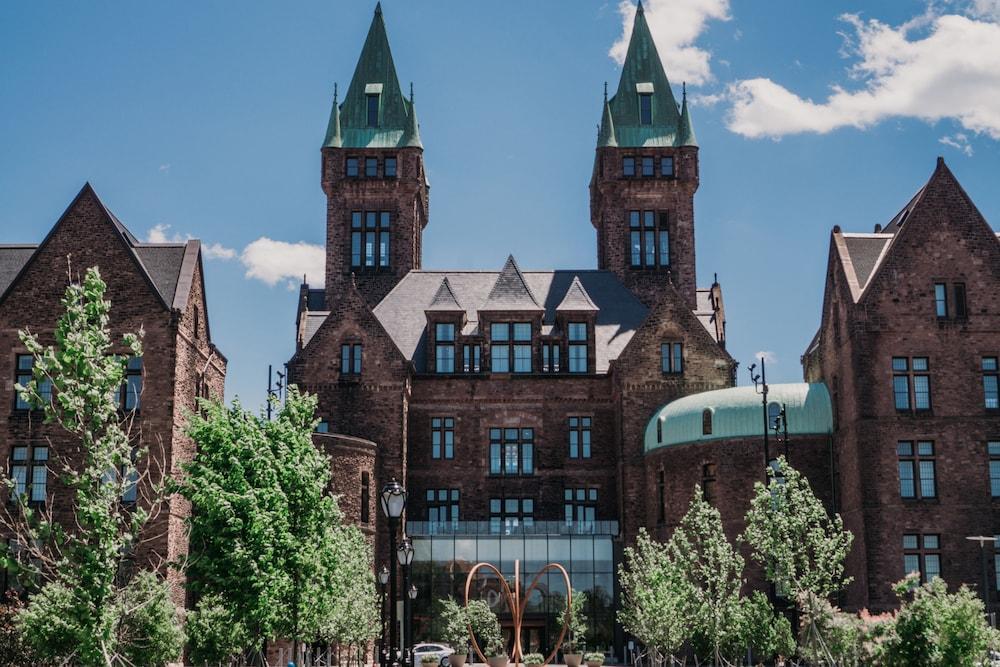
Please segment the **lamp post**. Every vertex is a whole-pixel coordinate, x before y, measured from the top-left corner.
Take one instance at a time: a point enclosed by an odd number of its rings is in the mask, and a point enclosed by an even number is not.
[[[404,535],[396,552],[398,562],[402,569],[403,577],[402,587],[404,592],[403,601],[404,605],[403,616],[403,656],[407,665],[411,662],[410,658],[411,652],[410,621],[411,599],[409,595],[409,582],[410,566],[412,562],[414,550],[410,538]]]
[[[761,370],[760,374],[755,374],[756,363],[752,364],[748,367],[748,371],[756,392],[762,395],[763,416],[764,420],[763,439],[765,470],[765,482],[767,482],[767,468],[770,464],[769,439],[769,432],[770,428],[768,416],[768,386],[766,381],[765,358],[761,357],[760,362],[761,366]]]
[[[389,577],[389,570],[384,564],[377,577],[379,591],[380,613],[380,629],[378,645],[378,662],[381,667],[385,667],[386,663],[386,644],[385,639],[386,625],[385,620],[386,588]]]
[[[392,560],[392,555],[396,550],[396,527],[405,509],[407,497],[406,489],[394,478],[383,487],[380,499],[381,508],[388,521],[389,529],[389,559],[391,564],[389,580],[390,640],[389,662],[394,663],[398,656],[399,641],[398,634],[396,572],[396,564]]]
[[[410,666],[415,667],[415,655],[412,650],[413,636],[412,622],[413,608],[413,603],[418,595],[418,591],[415,585],[411,585],[408,591],[408,596],[410,603],[410,607],[407,613],[407,624],[409,628],[408,632],[409,636],[409,642],[408,647],[410,651]]]
[[[988,574],[985,548],[986,544],[995,543],[996,540],[994,536],[984,536],[970,536],[966,537],[967,540],[979,543],[981,555],[982,583],[982,596],[985,610],[988,614],[990,610],[989,597]]]

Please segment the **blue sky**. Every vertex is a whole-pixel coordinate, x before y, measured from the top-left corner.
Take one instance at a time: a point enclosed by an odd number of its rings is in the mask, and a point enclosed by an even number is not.
[[[292,244],[323,244],[325,205],[319,182],[319,147],[325,132],[334,81],[347,88],[375,6],[371,2],[203,3],[184,5],[110,1],[98,3],[4,3],[0,8],[0,242],[38,242],[86,180],[140,238],[199,237],[214,250],[206,263],[212,336],[231,362],[226,394],[256,405],[264,398],[267,363],[279,365],[293,353],[295,295],[287,285],[304,267]],[[759,351],[770,352],[769,381],[795,381],[802,377],[798,359],[818,325],[830,228],[864,232],[889,219],[930,176],[936,155],[943,155],[988,221],[1000,220],[1000,0],[917,1],[651,0],[646,13],[672,83],[688,80],[701,156],[701,187],[695,202],[699,284],[718,273],[726,301],[730,350],[745,368]],[[526,269],[595,267],[596,252],[587,194],[604,80],[615,86],[620,66],[610,54],[631,14],[617,2],[387,2],[382,5],[402,86],[413,81],[432,190],[424,256],[425,268],[500,268],[508,252]],[[244,249],[263,238],[280,242],[263,258]]]

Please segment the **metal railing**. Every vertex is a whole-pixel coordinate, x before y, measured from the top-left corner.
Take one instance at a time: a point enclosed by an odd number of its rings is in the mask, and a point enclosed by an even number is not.
[[[619,533],[619,523],[615,521],[545,521],[497,519],[485,521],[407,521],[407,534],[414,536],[430,536],[439,535],[498,536],[565,535],[595,535],[616,537]]]

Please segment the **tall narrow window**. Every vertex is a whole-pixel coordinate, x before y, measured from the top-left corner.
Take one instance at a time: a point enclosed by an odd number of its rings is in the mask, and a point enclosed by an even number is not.
[[[434,417],[431,424],[432,428],[432,459],[454,459],[454,417]]]
[[[914,534],[903,534],[904,566],[904,574],[919,573],[921,583],[925,583],[941,575],[940,538],[937,534]]]
[[[361,472],[361,486],[360,509],[360,522],[366,524],[370,522],[370,474],[366,471]]]
[[[346,160],[345,172],[347,177],[355,178],[359,176],[359,158],[355,157],[348,157]]]
[[[636,169],[635,158],[630,156],[623,157],[623,175],[626,177],[634,177],[636,174]]]
[[[514,363],[514,372],[519,373],[528,373],[532,371],[531,323],[513,323],[513,335],[514,343],[513,347]]]
[[[948,317],[947,288],[946,284],[942,283],[935,283],[934,287],[935,297],[935,306],[936,316],[943,319]]]
[[[629,226],[629,247],[630,263],[633,268],[665,268],[669,266],[669,241],[668,216],[666,212],[662,212],[658,215],[653,211],[643,211],[633,210],[628,212]]]
[[[641,93],[639,96],[639,107],[640,125],[652,125],[652,94],[648,93]]]
[[[13,483],[12,498],[19,498],[25,495],[29,502],[38,503],[45,501],[47,492],[47,478],[48,446],[14,446],[11,451],[11,476]]]
[[[713,463],[707,463],[702,466],[703,470],[702,483],[702,491],[704,502],[713,503],[716,498],[716,465]]]
[[[927,441],[901,441],[897,443],[898,466],[900,482],[900,494],[903,499],[936,498],[936,469],[933,442]]]
[[[34,360],[32,355],[16,355],[16,369],[15,382],[23,386],[27,386],[31,382],[33,375],[33,364]],[[47,402],[51,401],[52,395],[52,385],[50,381],[46,379],[38,383],[38,392],[43,400]],[[32,406],[22,398],[20,392],[15,392],[16,396],[15,401],[15,408],[19,410],[30,410]]]
[[[397,175],[397,159],[394,157],[386,157],[384,161],[384,178],[395,178]]]
[[[341,350],[341,375],[359,375],[362,371],[362,344],[343,344]]]
[[[379,94],[366,94],[367,108],[367,126],[373,128],[379,126]]]
[[[534,475],[534,452],[533,429],[529,428],[490,428],[490,473],[494,475],[514,476],[519,475]]]
[[[568,418],[569,426],[569,458],[591,458],[591,436],[592,418],[588,416],[584,417],[578,417],[574,416]]]
[[[385,268],[390,266],[390,245],[391,213],[384,211],[380,212],[368,211],[353,211],[351,215],[351,266],[357,268]]]
[[[125,411],[139,410],[142,390],[142,372],[143,366],[141,357],[130,357],[128,360],[125,381],[121,389],[121,405]]]
[[[711,409],[704,409],[702,413],[702,435],[711,435],[713,431],[713,414]]]
[[[642,176],[645,177],[653,177],[655,174],[655,160],[653,156],[644,156],[641,158]]]
[[[511,366],[510,324],[505,322],[503,323],[492,323],[490,328],[491,338],[490,355],[491,353],[491,370],[494,372],[505,373],[510,372]]]
[[[481,354],[482,348],[481,344],[476,343],[474,344],[465,344],[463,347],[463,371],[467,373],[479,373],[481,370]]]
[[[929,377],[929,361],[927,357],[892,357],[894,405],[898,411],[908,411],[912,409],[919,411],[930,410],[931,404]]]
[[[455,367],[455,325],[451,323],[438,323],[435,325],[436,363],[436,372],[444,374],[454,373]]]
[[[365,178],[373,178],[377,177],[378,173],[378,159],[375,157],[365,157]]]
[[[679,342],[665,343],[661,344],[661,372],[671,374],[678,374],[683,373],[683,344]]]
[[[569,366],[568,370],[572,373],[586,373],[588,370],[588,345],[587,324],[582,322],[571,322],[568,326],[568,331],[569,347],[568,345]]]
[[[560,372],[560,344],[557,342],[546,342],[542,344],[542,372]]]
[[[966,288],[964,283],[957,283],[953,285],[954,297],[954,317],[958,320],[963,320],[967,318]]]
[[[660,162],[660,175],[664,177],[674,177],[674,157],[661,157]]]
[[[1000,440],[996,440],[987,442],[987,446],[989,461],[989,469],[991,496],[995,498],[1000,498]]]
[[[664,470],[658,470],[657,479],[658,498],[657,519],[658,524],[663,524],[665,521],[665,475]]]
[[[997,410],[1000,406],[1000,384],[998,384],[998,358],[994,356],[990,356],[981,358],[981,366],[983,374],[984,404],[985,408],[989,410]]]

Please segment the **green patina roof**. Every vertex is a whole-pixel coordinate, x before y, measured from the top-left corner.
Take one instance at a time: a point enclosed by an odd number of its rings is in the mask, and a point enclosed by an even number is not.
[[[727,439],[762,437],[763,413],[762,398],[751,385],[705,392],[691,395],[673,401],[654,413],[645,430],[644,447],[646,452],[670,446]],[[833,429],[830,395],[824,383],[769,384],[768,401],[786,405],[789,436],[831,434]],[[702,431],[702,419],[705,408],[713,411],[712,434],[704,435]],[[658,440],[657,424],[662,421],[662,438]]]
[[[679,128],[677,140],[677,145],[682,146],[698,146],[691,122],[686,95],[686,84],[683,91],[683,98],[681,114],[679,122]]]
[[[393,61],[380,4],[378,4],[365,42],[349,87],[343,103],[332,111],[324,146],[339,147],[334,141],[334,122],[339,119],[340,131],[340,146],[358,148],[364,147],[381,148],[408,146],[421,146],[412,103],[406,100],[402,93]],[[367,90],[380,90],[379,127],[369,127],[367,115]]]
[[[617,91],[606,105],[610,112],[610,123],[602,119],[598,146],[645,147],[669,147],[694,144],[689,116],[686,121],[686,135],[681,123],[681,115],[651,34],[640,2],[637,8],[630,40]],[[639,86],[645,91],[652,87],[652,125],[639,125]]]

